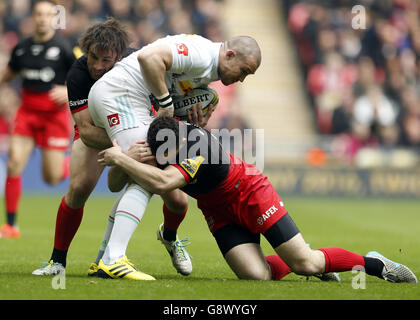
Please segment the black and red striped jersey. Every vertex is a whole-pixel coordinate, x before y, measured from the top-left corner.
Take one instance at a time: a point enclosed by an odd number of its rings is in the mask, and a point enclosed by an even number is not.
[[[73,53],[73,49],[68,41],[56,33],[51,39],[45,42],[35,42],[34,37],[29,37],[22,40],[18,43],[12,51],[11,57],[8,64],[11,69],[22,76],[23,79],[22,88],[32,92],[39,93],[47,92],[51,89],[53,85],[65,85],[66,76],[76,58]]]
[[[84,55],[75,61],[67,75],[67,89],[68,93],[69,105],[71,113],[75,113],[87,108],[88,104],[88,96],[91,88],[96,81],[96,80],[92,78],[89,72],[87,64],[87,57]],[[125,57],[135,51],[136,49],[132,48],[128,48],[124,56]]]

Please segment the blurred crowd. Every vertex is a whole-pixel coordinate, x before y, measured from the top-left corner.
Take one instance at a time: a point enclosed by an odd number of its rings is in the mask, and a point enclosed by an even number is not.
[[[63,7],[65,15],[61,22],[66,27],[57,31],[71,42],[72,46],[77,46],[79,37],[93,22],[105,20],[109,16],[115,17],[126,24],[131,32],[133,40],[130,46],[139,48],[161,37],[168,35],[184,33],[201,35],[213,41],[224,41],[226,37],[221,19],[223,0],[60,0],[56,2]],[[0,70],[4,69],[9,60],[11,51],[18,41],[33,34],[33,27],[31,19],[31,12],[34,0],[0,0]],[[247,126],[238,110],[235,85],[226,87],[217,82],[212,84],[219,94],[219,104],[208,125],[209,128],[239,128]],[[15,112],[20,103],[19,88],[19,79],[10,85],[0,86],[0,154],[7,151],[7,138]]]
[[[356,1],[348,0],[303,1],[285,0],[284,3],[288,26],[295,42],[306,86],[313,107],[317,129],[321,133],[332,137],[333,152],[347,160],[351,161],[361,149],[368,147],[373,149],[392,150],[407,148],[420,152],[420,2],[415,0],[360,0]]]

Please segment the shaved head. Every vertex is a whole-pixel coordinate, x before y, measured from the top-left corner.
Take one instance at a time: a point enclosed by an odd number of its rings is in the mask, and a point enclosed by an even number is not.
[[[227,41],[226,44],[227,49],[234,50],[239,58],[252,58],[257,64],[259,66],[261,62],[261,51],[259,46],[255,39],[249,36],[237,36]]]
[[[224,85],[229,85],[238,81],[243,82],[249,74],[254,74],[260,65],[261,63],[261,51],[259,46],[255,39],[249,36],[237,36],[223,43],[220,50],[218,71],[220,79]]]

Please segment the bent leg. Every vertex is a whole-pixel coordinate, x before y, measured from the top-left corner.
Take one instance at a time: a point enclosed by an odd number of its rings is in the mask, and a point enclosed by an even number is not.
[[[65,151],[52,149],[42,149],[42,169],[43,177],[44,181],[50,185],[54,185],[58,183],[62,180],[65,175],[65,169],[64,165],[65,155]]]
[[[178,189],[176,189],[166,194],[161,196],[164,202],[163,209],[164,220],[162,233],[164,240],[171,241],[176,241],[177,230],[184,219],[188,208],[188,197],[185,193]]]
[[[104,169],[103,166],[99,165],[97,161],[97,156],[98,150],[88,147],[79,139],[74,141],[72,148],[70,162],[70,183],[69,188],[65,196],[65,201],[68,206],[75,209],[80,208],[84,205],[90,195],[95,187]]]
[[[290,267],[294,273],[308,276],[332,272],[350,271],[355,266],[365,266],[365,261],[364,257],[344,249],[333,247],[316,250],[312,250],[306,243],[298,229],[290,216],[286,214],[264,233],[264,235],[273,247],[277,253],[286,263]]]
[[[104,168],[98,164],[96,160],[97,150],[86,147],[79,138],[73,143],[70,161],[70,185],[66,194],[63,198],[59,206],[57,214],[55,232],[54,247],[51,260],[66,265],[66,257],[68,249],[81,223],[84,210],[84,205],[86,201],[96,185],[99,178]]]
[[[312,275],[322,273],[324,273],[325,269],[325,259],[324,255],[321,251],[315,250],[310,249],[307,245],[300,232],[291,239],[282,244],[275,248],[276,253],[281,257],[292,270],[295,273],[301,275]]]
[[[261,249],[260,245],[255,243],[245,243],[234,247],[227,252],[224,257],[229,266],[239,279],[252,280],[271,280],[272,276],[271,273],[271,269],[264,256]]]
[[[271,270],[269,265],[265,259],[260,246],[260,235],[250,233],[250,231],[243,227],[232,223],[219,228],[213,233],[220,250],[229,266],[239,279],[254,280],[271,280]]]
[[[13,177],[20,176],[25,168],[32,152],[35,146],[35,142],[33,138],[25,136],[12,135],[10,139],[9,150],[9,157],[7,165],[7,175]]]

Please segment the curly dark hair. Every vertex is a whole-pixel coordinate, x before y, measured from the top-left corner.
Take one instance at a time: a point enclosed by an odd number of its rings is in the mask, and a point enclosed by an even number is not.
[[[79,40],[79,44],[82,51],[86,56],[90,49],[102,51],[113,50],[117,55],[117,57],[121,57],[126,51],[130,41],[130,36],[126,27],[119,21],[112,17],[105,20],[107,21],[97,23],[88,28]]]
[[[176,140],[176,146],[178,150],[179,144],[179,139],[180,125],[179,121],[171,117],[164,116],[158,117],[154,119],[150,126],[148,130],[147,139],[149,146],[153,155],[156,155],[157,149],[168,140],[157,140],[157,136],[160,130],[167,130],[171,131],[175,134]]]

